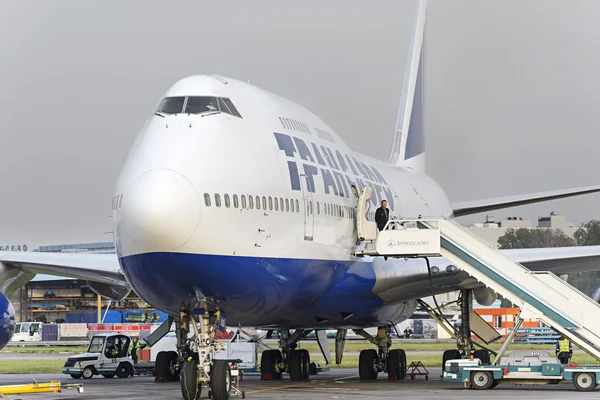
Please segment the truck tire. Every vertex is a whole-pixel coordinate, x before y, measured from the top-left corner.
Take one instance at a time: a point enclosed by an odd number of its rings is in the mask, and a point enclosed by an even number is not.
[[[132,376],[133,370],[133,369],[130,363],[126,362],[121,362],[118,366],[116,370],[116,376],[121,379],[126,378]]]
[[[85,379],[91,379],[94,375],[94,371],[91,367],[87,366],[89,367],[85,367],[82,372],[82,377]]]
[[[186,360],[181,371],[181,387],[182,395],[184,400],[196,400],[200,399],[202,387],[199,383],[198,378],[197,360],[194,359],[190,360]]]
[[[377,360],[377,351],[373,349],[368,349],[366,350],[362,350],[359,355],[359,374],[360,380],[374,380],[377,378],[378,372],[373,368]]]
[[[261,358],[261,380],[271,380],[269,379],[277,380],[281,379],[281,372],[278,372],[275,366],[281,363],[282,359],[281,352],[278,350],[267,350],[263,352]]]
[[[387,365],[388,379],[393,380],[397,380],[404,379],[406,368],[406,355],[403,349],[399,349],[389,351],[387,361]]]
[[[212,400],[229,400],[230,396],[231,384],[231,373],[228,361],[220,360],[215,360],[211,372],[210,383],[212,395]]]
[[[70,376],[74,379],[79,379],[83,376],[80,374],[70,374]]]
[[[491,373],[487,371],[471,371],[471,388],[478,390],[486,390],[491,388],[494,382],[494,379]]]
[[[111,379],[115,377],[115,376],[114,372],[113,374],[102,374],[103,377],[107,379]]]
[[[573,382],[576,390],[581,391],[591,391],[597,386],[595,377],[595,373],[585,372],[581,372],[579,373],[573,374]]]

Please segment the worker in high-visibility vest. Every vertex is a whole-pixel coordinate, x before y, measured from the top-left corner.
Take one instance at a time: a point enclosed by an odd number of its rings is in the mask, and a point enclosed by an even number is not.
[[[134,362],[134,364],[137,364],[138,360],[138,352],[141,347],[138,337],[134,337],[130,342],[129,351],[129,353]]]
[[[555,352],[562,365],[563,364],[568,364],[569,360],[572,356],[573,352],[572,347],[572,343],[568,339],[563,336],[562,335],[556,343],[556,348]]]

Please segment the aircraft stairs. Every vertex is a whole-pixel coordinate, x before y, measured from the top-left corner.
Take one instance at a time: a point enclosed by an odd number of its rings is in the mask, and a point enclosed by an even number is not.
[[[473,234],[457,223],[447,218],[435,218],[390,220],[383,231],[377,232],[375,222],[367,221],[362,209],[366,206],[365,198],[371,197],[368,193],[361,193],[357,223],[359,239],[366,244],[354,253],[358,256],[383,256],[399,258],[441,256],[447,259],[462,270],[516,305],[521,309],[520,319],[535,319],[555,329],[594,357],[600,360],[600,305],[596,302],[551,272],[534,272],[507,257],[489,244]]]

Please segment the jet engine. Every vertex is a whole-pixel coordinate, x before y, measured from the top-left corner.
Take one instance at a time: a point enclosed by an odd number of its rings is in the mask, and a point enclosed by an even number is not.
[[[6,296],[2,293],[0,293],[0,349],[4,348],[8,343],[11,339],[15,331],[15,313],[14,309],[12,305]]]

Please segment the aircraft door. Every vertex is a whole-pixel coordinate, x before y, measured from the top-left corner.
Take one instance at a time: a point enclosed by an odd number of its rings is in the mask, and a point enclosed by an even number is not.
[[[300,179],[302,190],[303,199],[304,217],[304,240],[311,241],[313,240],[314,230],[314,216],[315,206],[313,203],[313,194],[314,188],[310,188],[310,183],[307,176],[304,174],[300,174]]]

